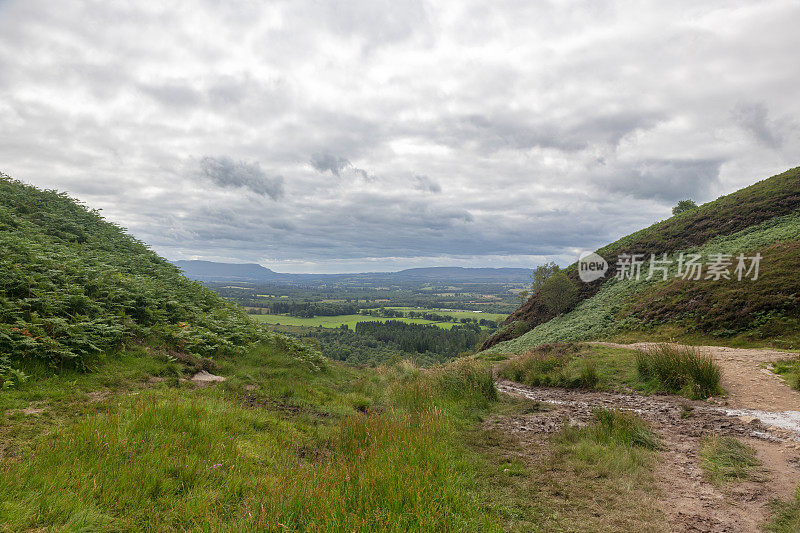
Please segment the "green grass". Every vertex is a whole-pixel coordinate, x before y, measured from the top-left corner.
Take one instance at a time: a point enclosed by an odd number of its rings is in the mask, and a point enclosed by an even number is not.
[[[713,361],[692,348],[674,348],[668,345],[658,345],[654,349],[645,351],[577,343],[556,343],[541,345],[520,355],[503,361],[499,356],[492,356],[491,352],[484,352],[481,357],[490,361],[500,360],[498,371],[500,377],[532,386],[549,386],[567,388],[581,388],[611,391],[637,391],[648,394],[658,391],[681,395],[695,400],[722,393],[720,386],[721,371]]]
[[[697,348],[691,347],[675,346],[667,344],[657,344],[650,348],[637,351],[636,358],[637,371],[643,380],[649,380],[655,378],[658,382],[661,390],[670,393],[680,393],[692,399],[704,399],[722,392],[720,384],[722,372],[720,368],[709,355],[701,354]]]
[[[800,529],[800,487],[799,485],[793,500],[788,502],[776,501],[772,502],[773,517],[765,526],[766,531],[774,533],[797,533]]]
[[[730,481],[740,481],[752,479],[756,473],[760,463],[753,448],[746,444],[732,437],[712,435],[704,437],[701,441],[700,458],[700,464],[712,481],[717,484],[723,484]]]
[[[797,357],[789,359],[784,359],[774,362],[772,368],[774,372],[784,377],[789,385],[796,390],[800,390],[800,357]]]
[[[424,371],[406,363],[372,370],[349,368],[332,362],[320,371],[275,346],[254,348],[239,358],[219,360],[217,373],[229,377],[223,384],[201,389],[178,380],[182,370],[168,359],[140,348],[111,361],[92,374],[33,375],[30,381],[2,396],[0,475],[0,522],[7,530],[46,529],[70,531],[189,530],[239,531],[270,530],[417,531],[439,530],[468,531],[498,530],[497,516],[485,508],[488,496],[481,492],[477,479],[483,460],[464,446],[459,434],[478,419],[495,397],[490,372],[467,360]],[[19,411],[34,404],[44,411],[26,414]],[[167,381],[148,382],[152,375],[168,375]],[[104,392],[96,402],[86,393]]]
[[[595,418],[583,427],[567,427],[555,434],[535,441],[522,443],[508,433],[493,429],[473,433],[470,438],[471,445],[487,456],[494,467],[487,474],[488,491],[493,495],[505,529],[509,531],[553,532],[606,531],[621,532],[638,531],[657,532],[666,531],[665,520],[657,501],[657,490],[653,473],[656,457],[657,439],[644,423],[632,415],[611,411],[595,412]],[[523,400],[502,398],[498,408],[504,416],[525,417],[542,409]]]
[[[355,330],[356,323],[361,322],[384,322],[391,320],[416,324],[433,324],[444,329],[449,329],[456,324],[447,322],[436,322],[424,319],[396,318],[385,318],[368,316],[356,314],[350,315],[328,316],[321,316],[310,318],[293,317],[286,315],[278,315],[267,314],[263,315],[250,315],[253,319],[261,323],[285,326],[320,327],[327,328],[338,328],[345,324],[350,329]]]
[[[519,356],[500,362],[498,371],[501,377],[532,386],[549,386],[575,388],[584,388],[609,391],[627,391],[634,390],[645,393],[655,392],[658,388],[656,379],[642,379],[636,368],[636,350],[575,343],[563,343],[540,346]],[[492,356],[488,360],[496,360]]]
[[[563,443],[571,444],[582,443],[597,444],[611,446],[620,446],[629,448],[636,447],[651,450],[657,449],[659,445],[656,437],[643,420],[628,412],[598,408],[593,411],[593,420],[585,426],[572,426],[565,429],[560,436]]]

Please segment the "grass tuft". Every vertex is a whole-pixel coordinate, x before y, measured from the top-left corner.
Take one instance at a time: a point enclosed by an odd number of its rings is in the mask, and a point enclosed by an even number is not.
[[[771,503],[771,507],[773,512],[773,517],[771,521],[765,525],[765,530],[774,533],[795,533],[800,531],[800,486],[798,486],[793,500],[786,502],[776,500]]]
[[[703,399],[723,392],[720,385],[722,371],[709,355],[701,354],[697,348],[686,346],[676,346],[668,344],[658,344],[636,353],[636,365],[638,373],[643,380],[656,378],[664,391],[670,393],[683,393],[692,398]]]
[[[704,437],[701,441],[701,448],[700,452],[701,466],[707,473],[714,483],[721,484],[730,481],[742,481],[752,478],[756,470],[760,466],[760,462],[757,458],[755,450],[748,445],[732,437],[712,435]]]
[[[796,390],[800,390],[800,357],[793,358],[780,360],[773,363],[772,370],[776,373],[785,377],[789,385]]]
[[[586,426],[568,428],[565,433],[565,439],[575,441],[587,438],[599,444],[615,444],[630,447],[639,447],[652,450],[658,449],[659,445],[657,438],[645,422],[632,413],[623,411],[598,408],[593,411],[593,421]]]
[[[574,343],[556,343],[541,345],[504,364],[499,372],[502,377],[533,386],[546,386],[593,389],[597,387],[600,381],[597,363],[593,360],[585,358],[592,354],[582,354],[582,346]]]

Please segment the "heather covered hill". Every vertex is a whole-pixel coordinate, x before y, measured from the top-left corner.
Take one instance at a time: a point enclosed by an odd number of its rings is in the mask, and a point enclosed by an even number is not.
[[[669,327],[679,333],[695,333],[720,337],[750,336],[769,340],[791,331],[799,323],[797,274],[800,262],[797,246],[800,235],[800,169],[795,168],[626,236],[597,251],[611,266],[603,278],[590,283],[580,282],[576,265],[572,265],[564,271],[578,290],[577,300],[570,312],[558,316],[545,302],[540,292],[536,292],[505,321],[506,327],[484,344],[483,350],[524,335],[526,340],[506,346],[565,340],[585,340],[634,330],[651,333]],[[714,254],[762,253],[762,277],[755,282],[743,283],[732,280],[713,281],[709,280],[691,281],[676,277],[674,266],[667,281],[616,282],[616,263],[621,254],[669,254],[674,261],[681,252],[703,253],[707,258]]]

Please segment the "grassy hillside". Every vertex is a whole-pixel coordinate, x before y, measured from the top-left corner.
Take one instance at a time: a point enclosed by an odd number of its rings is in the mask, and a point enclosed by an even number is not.
[[[800,285],[797,274],[800,263],[800,168],[796,168],[629,235],[597,251],[611,266],[605,277],[588,285],[579,281],[576,264],[565,271],[579,290],[579,301],[570,312],[557,316],[549,310],[538,291],[506,320],[507,327],[484,344],[483,349],[514,353],[542,343],[605,338],[636,332],[639,337],[650,335],[660,339],[681,336],[712,337],[724,342],[757,342],[792,348],[800,342],[797,332],[800,324]],[[685,280],[678,277],[676,263],[680,252],[701,254],[706,260],[713,254],[761,254],[760,278],[756,280]],[[659,277],[646,281],[650,262],[645,262],[641,280],[615,280],[616,260],[620,253],[665,254],[673,261],[666,282]]]
[[[270,333],[250,319],[241,309],[181,275],[179,270],[119,227],[104,220],[97,211],[87,208],[61,192],[39,190],[0,173],[0,297],[0,383],[10,386],[19,381],[19,369],[41,364],[62,368],[69,367],[88,368],[110,353],[133,341],[153,343],[168,349],[200,358],[241,352],[255,342],[293,342]],[[298,344],[295,348],[300,354],[304,348]]]

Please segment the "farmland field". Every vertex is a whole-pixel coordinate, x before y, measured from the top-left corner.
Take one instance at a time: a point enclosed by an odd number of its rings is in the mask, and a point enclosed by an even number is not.
[[[389,318],[375,317],[356,314],[333,316],[319,316],[311,318],[294,317],[286,315],[264,314],[266,315],[250,315],[254,320],[268,324],[275,324],[291,326],[337,328],[345,325],[354,330],[357,322],[377,321],[384,322],[390,320],[394,320],[407,323],[422,324],[434,324],[445,329],[450,329],[455,323],[439,323],[423,319],[397,318]]]
[[[411,311],[418,312],[428,312],[459,319],[464,318],[469,318],[478,320],[483,319],[497,321],[503,321],[508,315],[505,313],[492,313],[484,312],[462,311],[447,311],[435,308],[422,308],[403,306],[392,306],[386,308],[389,309],[398,310],[407,313]]]

